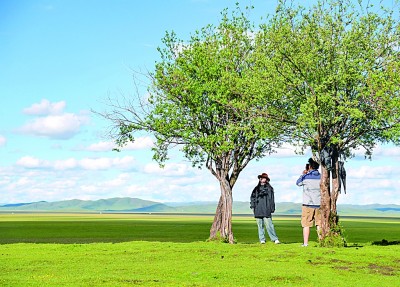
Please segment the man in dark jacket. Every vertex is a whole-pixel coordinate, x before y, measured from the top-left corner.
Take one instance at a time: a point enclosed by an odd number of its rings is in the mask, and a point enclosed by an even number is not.
[[[272,213],[274,213],[275,209],[274,192],[273,188],[269,183],[270,179],[267,173],[263,173],[260,175],[258,175],[259,182],[257,186],[253,189],[250,199],[250,207],[253,211],[258,227],[258,233],[261,244],[265,244],[265,233],[264,226],[267,231],[270,238],[275,244],[279,244],[280,242],[276,234],[272,220]]]

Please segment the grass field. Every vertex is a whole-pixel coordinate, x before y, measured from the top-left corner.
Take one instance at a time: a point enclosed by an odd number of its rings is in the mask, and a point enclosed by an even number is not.
[[[233,245],[206,242],[213,216],[136,215],[130,214],[44,214],[0,214],[0,286],[322,286],[400,286],[400,245],[393,244],[388,246],[372,245],[374,241],[396,242],[400,240],[400,218],[342,218],[342,224],[347,232],[348,248],[317,248],[314,233],[309,247],[301,248],[301,229],[298,218],[274,217],[275,228],[283,244],[277,245],[270,243],[258,245],[257,228],[253,217],[234,217],[233,226],[237,244]]]

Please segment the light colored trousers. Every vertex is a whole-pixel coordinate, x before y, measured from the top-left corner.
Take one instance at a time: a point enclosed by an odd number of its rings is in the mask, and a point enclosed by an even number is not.
[[[272,242],[273,241],[278,240],[278,238],[276,234],[272,220],[272,217],[266,218],[268,217],[263,217],[265,218],[256,218],[256,220],[258,227],[258,233],[260,242],[265,242],[265,228],[266,229],[269,236]]]

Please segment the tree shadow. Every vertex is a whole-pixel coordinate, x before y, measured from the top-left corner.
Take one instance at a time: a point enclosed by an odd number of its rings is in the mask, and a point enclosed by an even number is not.
[[[393,245],[400,245],[400,241],[389,241],[385,239],[380,240],[382,241],[376,241],[372,242],[372,245],[386,246]]]
[[[350,245],[349,244],[344,247],[347,248],[357,248],[355,249],[361,248],[364,246],[357,243],[354,243]]]

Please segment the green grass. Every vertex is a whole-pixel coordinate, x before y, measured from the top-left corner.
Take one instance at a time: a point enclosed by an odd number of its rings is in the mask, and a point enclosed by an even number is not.
[[[275,286],[399,286],[398,280],[400,273],[400,245],[381,246],[371,245],[371,242],[383,240],[395,241],[400,239],[400,219],[345,218],[342,223],[347,232],[351,248],[316,248],[315,237],[308,248],[301,248],[301,229],[298,218],[274,217],[274,223],[279,237],[284,244],[276,245],[269,242],[263,246],[257,243],[257,228],[253,217],[234,217],[233,226],[238,245],[206,242],[213,216],[192,216],[109,214],[0,214],[0,286]]]
[[[213,216],[164,215],[116,214],[66,214],[58,213],[52,214],[41,213],[37,214],[0,214],[0,244],[9,243],[80,243],[141,241],[182,242],[204,241],[208,238]],[[400,231],[400,219],[382,218],[346,218],[341,220],[341,224],[344,226],[346,239],[350,243],[365,243],[383,240],[395,241],[400,239],[400,234],[395,230]],[[295,217],[277,217],[274,220],[275,229],[281,241],[287,243],[294,243],[303,241],[299,218]],[[238,243],[256,243],[258,239],[256,224],[254,218],[247,216],[241,216],[233,218],[233,228],[235,237]],[[311,239],[316,241],[316,233],[312,232]]]

